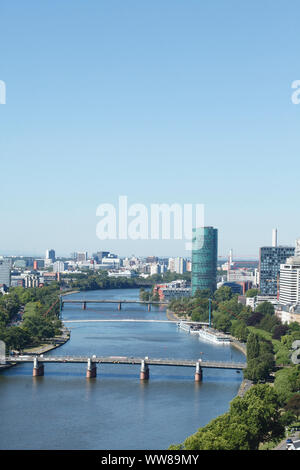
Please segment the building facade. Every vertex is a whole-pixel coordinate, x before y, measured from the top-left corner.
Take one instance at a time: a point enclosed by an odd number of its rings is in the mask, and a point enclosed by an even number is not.
[[[210,227],[200,227],[202,228],[193,229],[192,250],[192,295],[194,295],[197,289],[210,289],[212,293],[217,289],[217,270],[218,236],[218,232],[216,228]]]
[[[295,251],[295,247],[279,246],[273,246],[269,247],[264,247],[260,248],[259,261],[259,271],[260,293],[263,295],[270,295],[277,296],[279,291],[279,286],[280,266],[285,263],[288,258],[294,255]]]
[[[47,260],[51,260],[52,264],[55,260],[55,250],[53,249],[48,249],[47,248],[46,253],[45,259]]]
[[[280,266],[279,298],[280,305],[287,305],[294,306],[300,304],[300,239],[296,241],[295,255],[287,259],[285,263]]]
[[[11,264],[10,260],[2,259],[0,259],[0,285],[5,285],[8,287],[10,287],[11,283]]]

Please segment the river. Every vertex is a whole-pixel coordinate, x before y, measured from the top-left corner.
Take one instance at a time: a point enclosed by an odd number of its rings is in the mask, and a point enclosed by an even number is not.
[[[228,410],[229,402],[236,396],[242,380],[242,375],[230,370],[204,369],[202,383],[194,383],[194,368],[150,366],[150,380],[142,384],[139,379],[140,367],[135,365],[97,365],[97,378],[89,380],[85,378],[86,364],[45,364],[45,376],[32,378],[32,364],[23,364],[0,373],[0,449],[21,449],[110,450],[167,449],[172,443],[179,443],[214,418]],[[71,332],[71,339],[65,345],[47,354],[56,355],[99,355],[196,359],[244,362],[245,356],[232,346],[210,344],[177,328],[176,324],[160,323],[95,323],[66,323]],[[122,305],[122,310],[118,312],[116,304],[87,305],[87,310],[82,310],[81,305],[66,304],[63,311],[63,320],[88,319],[167,319],[165,309],[153,306],[149,313],[146,306],[137,304]],[[138,299],[139,289],[114,289],[71,294],[69,298]]]

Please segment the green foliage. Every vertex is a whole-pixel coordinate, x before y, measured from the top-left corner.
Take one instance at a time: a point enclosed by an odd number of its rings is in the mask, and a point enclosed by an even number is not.
[[[221,302],[226,301],[231,299],[233,295],[232,292],[231,288],[228,286],[223,286],[221,287],[215,291],[214,295],[214,299],[218,302]]]
[[[231,328],[231,333],[234,337],[243,342],[246,342],[249,333],[248,329],[246,325],[243,321],[239,320],[234,320],[230,323],[232,323]]]
[[[50,338],[60,333],[61,323],[57,316],[59,310],[58,293],[59,295],[58,285],[55,283],[41,288],[33,288],[25,289],[21,287],[12,288],[7,295],[0,299],[0,338],[6,343],[7,349],[14,349],[21,350],[25,347],[38,344],[43,338]],[[25,306],[22,320],[19,326],[11,326],[10,323],[19,312],[21,305]]]
[[[256,297],[258,295],[259,291],[259,289],[251,288],[253,289],[249,289],[246,293],[246,297],[251,298]]]
[[[211,296],[211,292],[210,289],[200,289],[198,288],[195,292],[194,297],[197,298],[203,299],[207,299]]]
[[[273,369],[275,364],[274,357],[273,347],[271,342],[264,339],[256,334],[252,332],[248,335],[247,344],[247,367],[244,373],[244,377],[256,383],[260,381],[267,380],[269,377],[270,373]]]
[[[140,291],[140,295],[139,293],[140,300],[145,301],[146,301],[150,300],[151,292],[149,291],[145,291],[144,288],[141,288]]]
[[[259,355],[259,337],[255,334],[251,332],[248,337],[247,342],[247,361],[249,361],[253,359],[256,359]]]
[[[286,410],[291,412],[295,415],[297,420],[298,420],[300,413],[300,393],[296,393],[289,399],[285,407]]]
[[[273,315],[274,313],[274,306],[270,302],[264,301],[266,302],[263,302],[256,307],[255,311],[258,312],[262,313],[264,315],[268,314]]]
[[[268,385],[256,385],[247,392],[244,397],[237,397],[231,402],[229,411],[215,419],[192,435],[187,438],[182,445],[173,446],[174,449],[191,450],[257,450],[261,442],[268,442],[272,440],[277,439],[284,434],[284,427],[280,419],[279,406],[279,402],[276,392]]]
[[[231,321],[226,314],[222,313],[219,315],[218,315],[214,322],[214,327],[219,330],[225,332],[229,332],[231,327]]]
[[[276,391],[282,405],[286,403],[293,395],[296,391],[297,393],[300,389],[300,365],[298,365],[293,367],[280,370],[276,372],[274,384],[274,388]]]
[[[191,276],[190,272],[182,274],[168,272],[161,274],[155,274],[145,279],[138,276],[131,278],[109,277],[107,271],[91,272],[87,271],[84,273],[79,273],[65,274],[62,278],[61,285],[70,287],[71,288],[86,291],[90,290],[116,288],[137,288],[145,286],[152,286],[157,283],[171,282],[171,281],[179,279],[184,279],[190,282]]]
[[[16,326],[11,326],[13,327],[8,328],[2,333],[1,338],[6,344],[7,350],[7,354],[9,349],[21,350],[27,346],[31,345],[32,339],[30,335],[30,334],[21,328]]]

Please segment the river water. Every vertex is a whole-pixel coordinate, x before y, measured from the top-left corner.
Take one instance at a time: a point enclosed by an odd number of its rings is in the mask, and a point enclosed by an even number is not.
[[[167,449],[172,443],[179,443],[214,418],[228,410],[229,403],[237,394],[243,376],[235,371],[204,369],[202,383],[194,383],[194,368],[150,366],[150,380],[144,384],[139,381],[140,366],[134,365],[97,365],[97,378],[89,380],[85,378],[86,364],[45,364],[45,376],[32,378],[32,364],[23,364],[0,373],[0,449],[68,449],[110,450]],[[48,354],[60,356],[64,355],[133,356],[142,357],[195,359],[245,362],[245,356],[232,346],[210,344],[177,328],[176,324],[154,323],[91,323],[66,323],[71,332],[71,339],[64,345]],[[161,307],[152,307],[149,313],[146,306],[137,304],[123,305],[119,312],[116,304],[88,304],[86,310],[82,310],[81,305],[66,304],[63,311],[63,320],[88,319],[167,319],[165,310]],[[72,294],[64,298],[127,299],[139,299],[138,289],[115,289]]]

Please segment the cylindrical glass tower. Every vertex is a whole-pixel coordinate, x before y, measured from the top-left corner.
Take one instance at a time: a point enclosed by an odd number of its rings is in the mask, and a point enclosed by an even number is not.
[[[216,290],[217,286],[216,280],[217,276],[217,263],[218,241],[218,230],[212,227],[200,227],[202,228],[193,229],[192,250],[192,295],[194,295],[197,289],[210,289],[212,293]]]

